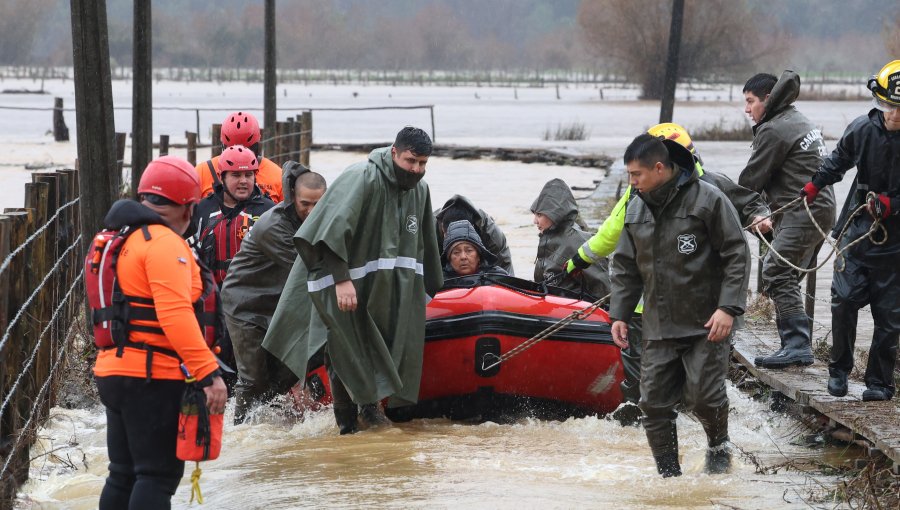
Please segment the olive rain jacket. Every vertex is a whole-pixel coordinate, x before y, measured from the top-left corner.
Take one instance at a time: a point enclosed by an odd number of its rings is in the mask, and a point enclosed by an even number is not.
[[[514,275],[510,252],[505,235],[496,224],[493,218],[484,211],[475,207],[473,203],[465,197],[460,195],[454,195],[445,203],[443,207],[435,212],[437,238],[438,246],[442,246],[444,239],[439,225],[444,215],[448,210],[458,207],[467,210],[476,220],[473,224],[479,236],[488,250],[496,256],[497,260],[496,265],[502,268],[510,275]]]
[[[568,185],[562,179],[554,179],[546,183],[531,207],[531,212],[545,214],[553,222],[553,226],[541,233],[535,262],[534,281],[540,282],[550,279],[562,272],[567,261],[576,254],[579,248],[591,235],[576,225],[578,211],[575,199]],[[576,291],[584,291],[596,298],[605,296],[609,291],[608,263],[604,260],[582,271],[582,275],[563,279],[557,286]]]
[[[738,181],[740,185],[762,194],[773,211],[796,199],[800,191],[820,166],[827,152],[820,130],[792,105],[800,93],[800,79],[796,72],[785,70],[765,102],[765,113],[761,121],[753,127],[754,136],[750,158]],[[824,188],[810,208],[818,224],[825,230],[834,224],[835,198],[832,188]],[[775,228],[802,227],[814,228],[803,205],[798,205],[772,218]]]
[[[857,175],[833,232],[836,238],[849,219],[849,215],[865,201],[867,192],[885,193],[894,202],[900,200],[900,131],[889,131],[885,128],[883,113],[873,108],[868,114],[858,117],[848,126],[834,151],[824,162],[812,179],[813,183],[821,189],[841,180],[846,172],[855,166],[857,170]],[[900,253],[900,211],[892,209],[891,215],[882,222],[888,232],[888,241],[881,246],[865,242],[860,245],[860,253],[864,249],[868,257],[875,253],[896,256]],[[854,223],[859,223],[858,232],[848,232],[845,236],[857,237],[868,229],[873,220],[869,214],[864,212],[854,219]]]
[[[235,254],[222,287],[221,296],[224,313],[234,319],[256,325],[264,329],[268,328],[286,280],[297,256],[292,237],[302,224],[292,201],[290,184],[301,174],[310,171],[302,165],[287,165],[282,177],[282,188],[288,191],[288,196],[276,206],[262,214],[244,238],[239,251]]]
[[[306,290],[327,331],[327,349],[332,365],[355,402],[361,404],[373,403],[391,395],[390,406],[417,402],[424,344],[426,300],[440,289],[443,282],[435,225],[427,183],[421,181],[412,190],[402,190],[398,185],[389,146],[371,151],[367,162],[351,166],[333,183],[293,238],[303,264],[296,263],[286,283],[276,315],[264,341],[271,353],[272,336],[281,337],[282,351],[302,354],[315,352],[314,342],[322,341],[314,333],[291,330],[291,320],[281,320],[283,309],[303,299],[299,284],[306,278]],[[334,269],[330,257],[335,257],[349,269],[349,275],[357,294],[358,306],[356,312],[342,312],[337,307]],[[316,320],[306,329],[316,329]]]
[[[624,230],[611,264],[612,282],[612,298],[609,316],[615,320],[629,321],[642,295],[644,299],[643,338],[649,340],[680,338],[709,333],[704,325],[718,307],[737,317],[743,314],[749,277],[750,255],[737,214],[723,193],[714,186],[700,180],[693,166],[688,169],[675,164],[675,180],[665,184],[652,197],[640,196],[629,203],[626,213]]]

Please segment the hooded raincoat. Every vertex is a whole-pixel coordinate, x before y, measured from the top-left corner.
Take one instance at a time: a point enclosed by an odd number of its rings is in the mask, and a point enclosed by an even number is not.
[[[589,233],[581,229],[576,223],[578,211],[575,199],[568,185],[562,179],[553,179],[545,184],[541,192],[531,206],[531,212],[544,214],[553,222],[553,226],[541,233],[535,262],[534,281],[540,282],[553,278],[563,271],[566,263],[590,237]],[[557,286],[576,291],[584,291],[596,298],[602,297],[609,293],[608,263],[603,259],[583,271],[581,275],[563,279]]]
[[[403,405],[417,402],[421,374],[424,340],[426,300],[440,289],[443,280],[428,186],[423,180],[408,191],[398,186],[390,146],[371,151],[367,162],[351,166],[333,183],[293,238],[307,272],[296,264],[289,277],[274,321],[265,341],[272,353],[270,335],[283,335],[293,340],[280,340],[282,352],[314,353],[315,335],[285,329],[291,321],[277,322],[280,309],[298,301],[304,276],[309,297],[327,331],[327,350],[332,366],[356,404],[370,404],[391,396],[390,405]],[[334,256],[346,265],[357,295],[357,309],[353,313],[338,310],[332,263]],[[302,323],[304,316],[293,321]],[[318,327],[313,320],[310,329]]]
[[[444,278],[453,278],[461,276],[453,268],[450,262],[450,252],[457,243],[467,242],[474,246],[479,253],[480,261],[476,273],[507,274],[504,269],[496,265],[497,257],[487,249],[474,226],[466,220],[459,220],[448,224],[446,236],[443,242],[442,258]]]
[[[493,218],[484,211],[475,207],[475,205],[465,197],[460,195],[454,195],[445,203],[443,207],[435,212],[435,219],[438,224],[442,221],[444,215],[453,208],[460,208],[466,210],[475,221],[471,223],[475,228],[486,249],[496,256],[497,260],[496,265],[502,268],[510,275],[514,276],[510,252],[505,235],[496,224]],[[442,246],[444,242],[444,237],[439,226],[436,227],[438,245]]]

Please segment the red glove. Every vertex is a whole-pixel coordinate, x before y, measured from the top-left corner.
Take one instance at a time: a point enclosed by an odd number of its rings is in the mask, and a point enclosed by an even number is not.
[[[867,211],[875,218],[882,219],[886,219],[890,216],[892,211],[891,206],[891,200],[886,194],[882,193],[876,197],[871,195],[867,201]]]
[[[808,204],[812,204],[817,196],[820,190],[813,182],[808,182],[803,188],[800,192],[800,196],[803,196]]]

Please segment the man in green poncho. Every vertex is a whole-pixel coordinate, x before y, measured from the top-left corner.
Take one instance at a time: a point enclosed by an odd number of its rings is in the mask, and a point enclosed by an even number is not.
[[[424,341],[426,300],[440,289],[443,279],[428,185],[422,179],[432,148],[430,137],[422,129],[407,127],[399,132],[393,146],[371,151],[367,162],[351,166],[338,177],[294,236],[294,243],[308,272],[307,287],[310,299],[327,330],[326,353],[333,393],[335,418],[342,434],[356,432],[360,405],[364,421],[371,425],[385,419],[378,406],[380,399],[391,397],[391,406],[409,405],[417,401],[421,376]],[[285,295],[280,302],[290,301]],[[291,289],[290,280],[284,288]]]

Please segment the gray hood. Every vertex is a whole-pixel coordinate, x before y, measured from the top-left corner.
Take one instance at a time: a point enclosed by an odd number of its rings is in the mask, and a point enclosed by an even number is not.
[[[801,83],[799,75],[795,72],[791,70],[785,70],[774,86],[772,91],[769,96],[765,101],[765,114],[757,126],[766,122],[782,111],[791,106],[795,100],[799,97]]]
[[[576,219],[578,215],[578,211],[575,199],[568,185],[562,180],[557,178],[549,181],[545,184],[542,190],[531,206],[531,212],[544,214],[552,220],[554,224],[552,229],[556,229],[571,225]]]
[[[279,207],[286,208],[292,205],[294,182],[295,184],[297,178],[302,174],[310,171],[311,170],[300,163],[293,161],[287,161],[282,168],[282,187],[283,201],[276,206]]]

